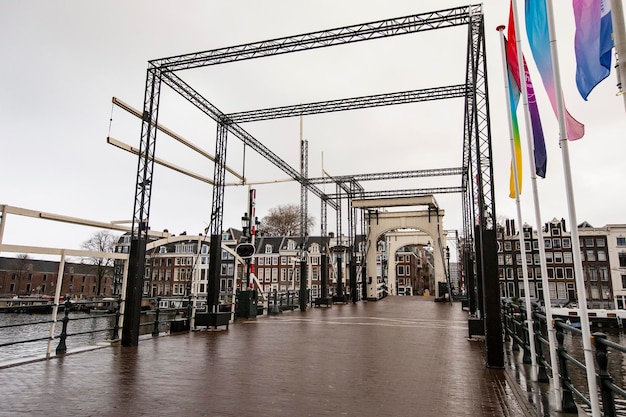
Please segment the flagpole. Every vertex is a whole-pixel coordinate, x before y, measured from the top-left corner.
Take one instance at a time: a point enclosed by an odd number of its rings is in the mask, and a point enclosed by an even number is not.
[[[592,413],[592,417],[601,417],[601,413],[599,405],[594,358],[591,343],[591,338],[589,320],[587,309],[587,297],[584,282],[579,239],[572,181],[564,107],[556,38],[552,0],[545,0],[548,26],[553,74],[554,79],[559,130],[559,144],[562,156],[567,203],[571,235],[576,287],[580,317],[585,366]]]
[[[504,35],[502,32],[505,27],[502,25],[496,28],[500,32],[501,42],[501,48],[503,60],[503,65],[505,89],[505,94],[508,96],[506,101],[509,114],[509,122],[510,144],[512,160],[511,164],[513,173],[515,196],[518,223],[521,228],[522,222],[518,174],[520,167],[517,166],[517,161],[514,142],[514,129],[512,119],[512,114],[513,110],[509,98],[509,91],[510,87],[508,81],[507,58]],[[523,273],[524,296],[526,307],[526,321],[528,329],[529,341],[531,357],[531,381],[537,381],[537,365],[536,356],[535,337],[532,306],[530,298],[530,292],[526,254],[523,231],[520,231],[519,236]]]
[[[610,0],[612,25],[613,28],[614,44],[617,57],[616,69],[618,82],[619,93],[623,97],[625,108],[626,106],[626,94],[624,91],[622,83],[626,82],[626,34],[623,9],[621,0]]]
[[[557,410],[561,411],[562,407],[561,382],[558,372],[558,362],[556,333],[552,313],[547,272],[547,264],[545,252],[545,243],[543,239],[542,228],[543,224],[540,209],[537,184],[537,172],[534,154],[534,143],[531,131],[531,124],[528,107],[529,103],[528,89],[525,84],[523,92],[527,151],[530,171],[531,184],[537,236],[540,259],[540,266],[543,294],[544,308],[548,338],[551,364],[552,368],[552,381],[554,389],[555,402]],[[524,81],[526,85],[526,67],[524,62],[518,15],[517,0],[512,0],[514,13],[513,16],[515,29],[518,64],[518,68],[524,68]],[[520,84],[522,79],[520,74]]]

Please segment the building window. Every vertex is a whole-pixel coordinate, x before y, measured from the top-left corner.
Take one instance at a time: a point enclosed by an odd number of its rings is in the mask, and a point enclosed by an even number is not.
[[[549,279],[554,279],[554,268],[547,268],[547,274]]]
[[[599,247],[605,247],[605,239],[602,237],[596,239],[596,245]]]
[[[272,282],[278,282],[278,268],[272,268]]]
[[[590,282],[591,281],[597,281],[598,277],[597,274],[597,270],[595,266],[590,266],[588,269]]]
[[[626,289],[626,275],[623,274],[621,275],[622,289]]]
[[[563,253],[563,262],[566,263],[570,264],[573,263],[573,256],[571,252],[567,252]]]
[[[551,252],[547,252],[545,253],[546,257],[546,263],[553,263],[553,253]]]
[[[506,268],[506,276],[509,280],[513,279],[513,269],[511,268]]]
[[[608,281],[608,268],[605,266],[600,266],[598,269],[598,271],[599,277],[601,281]]]
[[[265,252],[266,254],[271,253],[272,253],[272,246],[268,244],[268,245],[265,246]]]
[[[587,238],[585,238],[585,246],[589,247],[593,247],[594,245],[594,239],[589,237]]]
[[[545,248],[551,248],[551,239],[544,239],[544,244]]]
[[[572,279],[574,278],[573,273],[573,268],[565,268],[565,272],[567,280],[568,279]]]
[[[405,275],[404,270],[404,266],[402,265],[398,265],[397,268],[397,275],[399,276],[403,276]]]
[[[597,255],[597,260],[600,261],[605,261],[607,260],[606,256],[606,252],[603,250],[598,250]]]
[[[619,262],[619,266],[622,267],[626,267],[626,252],[620,252],[618,255]]]
[[[557,279],[564,279],[564,272],[563,268],[557,267],[559,268],[555,268],[556,276]]]
[[[554,262],[557,263],[563,263],[563,259],[562,252],[554,252]]]
[[[289,240],[287,244],[287,249],[290,250],[295,250],[295,241],[291,240]]]
[[[564,238],[566,237],[562,238],[562,244],[563,248],[571,248],[571,242],[570,238]]]
[[[510,251],[512,250],[512,246],[510,241],[506,241],[504,244],[504,247],[506,251]]]
[[[554,236],[560,236],[560,229],[556,227],[551,229],[551,235]]]
[[[508,265],[513,265],[513,258],[511,254],[506,254],[505,257],[505,264]]]

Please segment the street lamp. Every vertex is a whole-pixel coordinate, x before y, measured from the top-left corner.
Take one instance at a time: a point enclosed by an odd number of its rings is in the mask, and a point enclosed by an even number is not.
[[[452,286],[451,282],[450,265],[450,251],[449,246],[446,246],[446,251],[447,269],[447,273],[448,291],[448,295],[451,302],[452,300]]]
[[[343,276],[343,259],[342,255],[346,252],[347,247],[342,245],[336,245],[332,251],[336,254],[337,274],[336,294],[333,298],[333,302],[344,302],[346,301],[344,293]]]

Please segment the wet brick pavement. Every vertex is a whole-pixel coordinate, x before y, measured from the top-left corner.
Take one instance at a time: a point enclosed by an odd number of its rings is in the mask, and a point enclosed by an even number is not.
[[[116,346],[0,369],[1,402],[0,416],[353,416],[357,417],[380,416],[536,416],[557,414],[537,410],[528,400],[540,406],[548,401],[529,386],[522,387],[515,381],[521,377],[519,371],[487,369],[484,362],[483,343],[468,340],[467,314],[459,304],[437,303],[418,297],[394,297],[375,302],[365,302],[290,312],[275,316],[238,321],[226,331],[197,331],[141,340],[138,347],[126,348]]]

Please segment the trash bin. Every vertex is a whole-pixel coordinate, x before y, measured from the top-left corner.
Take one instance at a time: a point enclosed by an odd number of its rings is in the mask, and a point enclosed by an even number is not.
[[[258,296],[257,291],[253,290],[248,290],[239,292],[236,297],[237,303],[237,318],[249,318],[257,316],[257,312]]]
[[[189,331],[189,323],[187,318],[179,318],[172,320],[170,323],[170,333]]]

